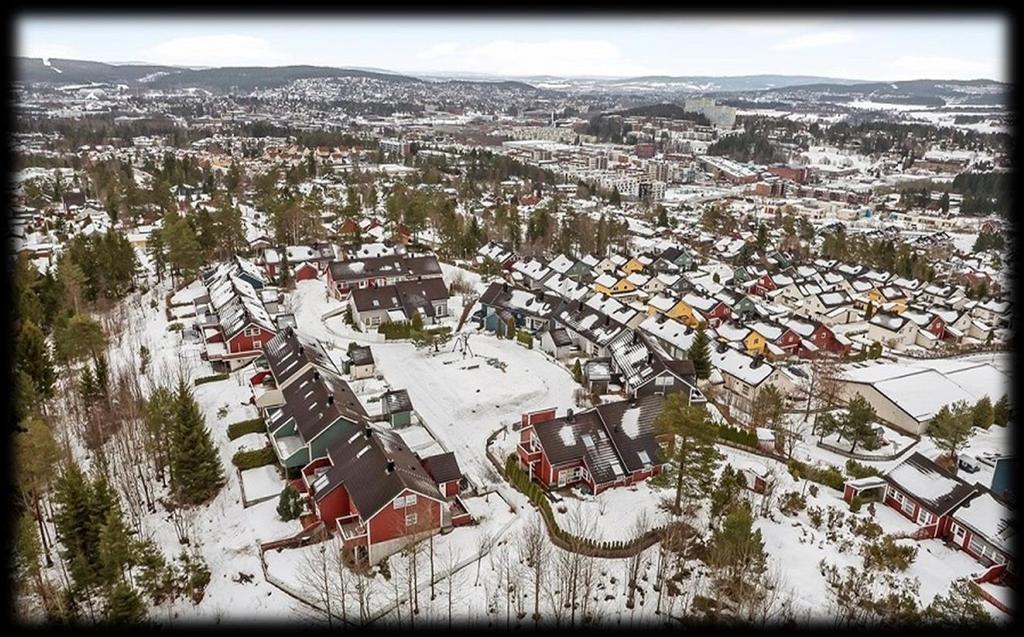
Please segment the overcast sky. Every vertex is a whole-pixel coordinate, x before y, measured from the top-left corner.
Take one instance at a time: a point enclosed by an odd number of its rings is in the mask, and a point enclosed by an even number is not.
[[[17,25],[17,55],[191,66],[280,65],[302,64],[373,67],[414,74],[436,71],[486,73],[509,76],[546,74],[568,76],[705,75],[793,74],[869,80],[1009,78],[1009,28],[1005,15],[855,18],[830,16],[799,18],[791,17],[617,16],[566,18],[520,15],[473,18],[457,16],[401,19],[335,15],[319,17],[200,17],[84,18],[22,15]]]

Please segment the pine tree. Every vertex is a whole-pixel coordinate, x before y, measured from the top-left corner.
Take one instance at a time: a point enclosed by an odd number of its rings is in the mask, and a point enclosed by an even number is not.
[[[15,364],[18,369],[27,373],[34,383],[36,391],[40,396],[48,398],[52,396],[55,379],[55,373],[51,356],[42,331],[36,324],[28,320],[22,320],[18,333],[15,348]]]
[[[108,510],[102,525],[99,529],[97,551],[99,561],[101,580],[106,583],[113,583],[125,577],[127,571],[135,561],[135,548],[126,528],[120,508],[115,505]]]
[[[572,372],[575,382],[582,384],[583,380],[583,375],[581,363],[579,358],[577,358],[574,364]]]
[[[972,426],[987,429],[994,423],[994,408],[988,396],[983,396],[975,405],[972,410]]]
[[[143,622],[146,618],[146,611],[144,603],[139,593],[122,579],[114,585],[110,590],[107,597],[106,621],[115,624],[135,624]]]
[[[984,603],[976,592],[972,588],[968,579],[958,579],[952,583],[947,595],[937,595],[933,600],[924,610],[922,617],[926,623],[934,623],[946,627],[968,627],[973,628],[992,625],[993,621],[991,616],[984,607]]]
[[[702,323],[697,329],[695,336],[688,351],[688,356],[694,365],[696,376],[698,379],[705,380],[709,378],[711,370],[710,349],[710,340]]]
[[[223,468],[216,448],[213,443],[202,413],[189,388],[182,379],[179,383],[175,402],[177,418],[172,439],[171,460],[171,480],[173,492],[180,503],[198,504],[206,501],[217,493],[225,482]]]
[[[286,521],[290,521],[299,517],[303,511],[303,504],[300,495],[295,489],[288,485],[282,491],[279,498],[279,502],[276,510],[281,520]]]
[[[91,542],[92,510],[92,489],[85,475],[75,462],[70,462],[59,477],[54,485],[53,502],[55,506],[54,523],[57,535],[63,547],[62,554],[69,564],[72,577],[78,586],[86,586],[92,583],[94,570],[92,566],[93,551],[95,544]]]
[[[688,501],[705,496],[713,484],[715,470],[720,456],[714,446],[715,432],[704,407],[700,405],[689,405],[687,397],[680,393],[673,393],[665,400],[664,407],[655,422],[656,431],[672,440],[668,445],[669,454],[676,463],[677,478],[674,510],[677,514],[682,512],[681,506],[684,498]]]
[[[1004,427],[1009,421],[1010,415],[1010,411],[1008,395],[1004,395],[993,405],[993,423]]]
[[[958,452],[969,440],[973,434],[971,406],[965,401],[958,401],[950,405],[945,405],[937,412],[928,425],[927,434],[939,449],[947,452],[948,456],[955,458]]]
[[[715,573],[716,587],[721,595],[734,599],[741,598],[744,590],[757,589],[752,585],[766,569],[766,558],[761,531],[753,529],[753,517],[749,503],[742,501],[727,513],[720,526],[713,532],[708,551],[707,563],[716,569]]]

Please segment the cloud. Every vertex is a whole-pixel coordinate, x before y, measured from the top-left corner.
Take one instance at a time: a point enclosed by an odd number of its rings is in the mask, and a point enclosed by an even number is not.
[[[996,64],[951,57],[903,56],[891,62],[888,66],[891,70],[899,75],[901,79],[977,79],[982,78],[1000,80],[1004,78],[1004,73]]]
[[[786,40],[772,47],[777,50],[785,50],[818,48],[838,45],[853,42],[856,38],[853,32],[845,30],[837,30],[835,31],[826,31],[801,35]]]
[[[711,28],[718,31],[736,32],[750,34],[779,35],[812,28],[821,24],[821,20],[805,19],[787,19],[768,16],[762,18],[755,18],[733,19],[720,21],[716,20],[712,24]]]
[[[221,34],[217,35],[183,37],[166,40],[140,52],[140,57],[152,63],[186,66],[223,66],[276,65],[287,63],[288,56],[272,47],[268,41],[258,37],[236,34]]]
[[[605,40],[577,39],[559,39],[543,41],[523,41],[500,39],[474,46],[464,46],[457,43],[447,42],[436,44],[420,52],[416,57],[432,70],[452,70],[510,76],[545,75],[576,76],[629,76],[650,74],[654,72],[650,68],[628,61],[618,47]]]
[[[78,51],[73,47],[67,45],[43,43],[31,43],[19,50],[19,55],[32,58],[43,58],[80,59]]]

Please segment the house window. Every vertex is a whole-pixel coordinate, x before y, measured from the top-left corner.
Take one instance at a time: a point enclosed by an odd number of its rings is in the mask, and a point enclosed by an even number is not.
[[[417,496],[413,494],[406,496],[399,496],[393,501],[393,505],[394,509],[399,509],[416,505],[417,500]]]
[[[253,348],[257,350],[262,350],[263,348],[263,342],[258,340],[254,341],[253,342]]]
[[[655,378],[655,385],[661,387],[665,387],[674,385],[674,380],[672,376],[667,375],[663,375]]]
[[[256,327],[246,328],[243,334],[248,337],[257,336],[260,334],[260,328]]]
[[[405,516],[405,523],[407,527],[416,525],[418,520],[418,513],[412,513]]]
[[[935,516],[930,512],[922,509],[919,516],[918,522],[922,525],[927,526],[932,524],[936,520],[936,516]]]

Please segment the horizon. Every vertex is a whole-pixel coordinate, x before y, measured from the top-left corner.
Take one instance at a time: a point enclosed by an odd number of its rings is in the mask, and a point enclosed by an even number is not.
[[[196,19],[24,17],[16,22],[16,57],[91,61],[120,65],[153,65],[192,68],[316,66],[340,68],[367,68],[405,75],[454,75],[517,78],[544,76],[572,79],[625,79],[649,76],[689,77],[802,76],[869,82],[889,82],[917,80],[986,80],[1008,83],[1008,24],[1003,16],[844,18],[812,16],[797,19],[750,15],[739,17],[604,18],[589,17],[569,23],[561,16],[499,20],[473,17],[369,18],[362,16],[330,19]],[[957,51],[949,52],[948,41],[961,43]]]

